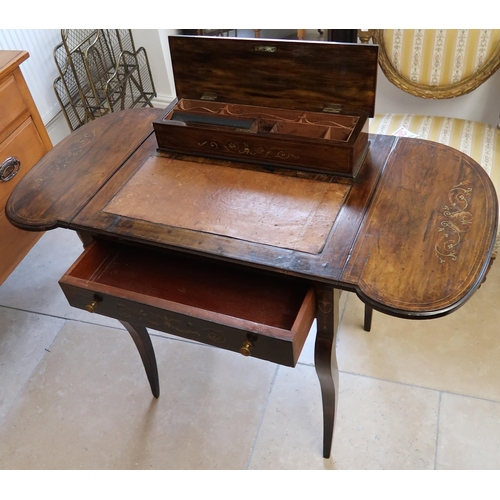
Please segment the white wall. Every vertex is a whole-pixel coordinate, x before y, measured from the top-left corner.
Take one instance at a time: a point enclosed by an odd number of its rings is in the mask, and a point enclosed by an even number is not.
[[[177,34],[177,30],[137,29],[133,29],[132,32],[136,49],[140,47],[144,47],[147,53],[149,62],[151,69],[157,97],[153,102],[156,107],[166,107],[172,100],[175,96],[175,88],[174,84],[167,38],[168,36]]]
[[[0,29],[0,50],[23,50],[28,52],[30,57],[22,63],[21,69],[27,84],[36,102],[42,120],[45,124],[61,109],[56,99],[52,85],[53,81],[59,75],[53,56],[54,47],[61,42],[60,30],[54,29]]]

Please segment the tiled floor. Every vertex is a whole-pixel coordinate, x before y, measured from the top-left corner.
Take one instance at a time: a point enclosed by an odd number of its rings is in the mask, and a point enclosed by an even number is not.
[[[310,336],[295,370],[152,332],[160,370],[161,398],[153,399],[140,360],[130,337],[117,322],[69,307],[56,282],[82,250],[75,233],[59,229],[46,234],[0,289],[0,469],[500,469],[500,343],[496,339],[500,313],[496,303],[500,290],[500,265],[493,266],[487,281],[465,306],[445,319],[424,321],[404,321],[375,313],[372,333],[362,331],[362,304],[353,294],[344,294],[342,319],[338,343],[339,365],[341,369],[339,407],[331,460],[323,460],[321,453],[321,408],[319,387],[313,365],[314,330]]]

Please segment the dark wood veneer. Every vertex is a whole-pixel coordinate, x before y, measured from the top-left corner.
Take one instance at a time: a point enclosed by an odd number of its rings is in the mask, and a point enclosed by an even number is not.
[[[446,146],[415,139],[365,134],[366,118],[374,113],[377,48],[352,44],[299,43],[262,40],[225,40],[173,37],[171,44],[178,97],[167,110],[141,109],[113,113],[82,127],[47,154],[14,189],[6,208],[7,217],[19,228],[38,231],[62,226],[79,232],[87,250],[59,282],[72,305],[118,319],[131,334],[143,361],[154,397],[159,395],[157,366],[147,327],[294,367],[315,315],[317,320],[315,364],[321,387],[324,423],[323,456],[330,456],[338,392],[338,371],[335,355],[335,339],[339,318],[340,289],[354,291],[368,306],[364,327],[369,327],[372,307],[392,315],[414,319],[436,318],[459,308],[481,284],[489,264],[497,229],[498,203],[491,181],[480,166],[466,155]],[[248,156],[203,155],[196,145],[206,139],[207,130],[216,137],[275,137],[309,158],[304,165],[268,161]],[[287,121],[298,115],[324,119],[325,107],[339,111],[352,127],[348,135],[331,140],[325,122],[306,127]],[[335,148],[314,153],[315,141],[336,143]],[[271,124],[265,115],[270,108],[279,118]],[[221,123],[229,107],[234,121]],[[220,112],[215,123],[205,123],[214,111]],[[296,231],[292,239],[287,237],[287,223]],[[174,113],[195,113],[195,118],[178,116]],[[194,111],[201,102],[208,111]],[[269,67],[278,70],[270,78]]]

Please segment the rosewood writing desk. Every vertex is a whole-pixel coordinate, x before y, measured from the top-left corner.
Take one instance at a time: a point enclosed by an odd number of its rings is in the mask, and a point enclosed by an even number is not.
[[[374,309],[403,318],[422,319],[443,316],[460,307],[480,285],[487,270],[496,233],[498,208],[494,187],[481,167],[469,157],[444,145],[421,140],[371,135],[367,154],[355,179],[233,161],[202,158],[158,151],[152,123],[166,113],[152,108],[122,111],[102,117],[71,134],[39,161],[14,190],[5,209],[10,222],[24,230],[41,231],[62,227],[79,232],[86,250],[60,282],[71,305],[121,320],[137,344],[154,396],[159,397],[157,366],[147,327],[293,367],[315,317],[317,321],[315,362],[323,399],[324,425],[323,455],[330,456],[338,389],[338,375],[335,348],[340,290],[353,292]]]

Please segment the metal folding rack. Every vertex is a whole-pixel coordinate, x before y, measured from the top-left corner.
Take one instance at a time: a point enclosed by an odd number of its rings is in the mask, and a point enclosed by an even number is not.
[[[84,30],[61,30],[62,41],[54,48],[54,58],[60,75],[54,82],[54,90],[70,129],[74,130],[89,121],[114,111],[138,107],[152,106],[152,100],[156,94],[147,54],[144,48],[135,49],[131,30],[108,30],[86,29]]]

